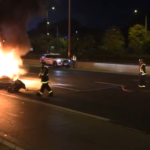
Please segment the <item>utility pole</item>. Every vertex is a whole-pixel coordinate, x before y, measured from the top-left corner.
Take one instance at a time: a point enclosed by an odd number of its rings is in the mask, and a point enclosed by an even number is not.
[[[148,25],[147,20],[147,15],[145,15],[145,31],[147,31],[147,23]],[[134,10],[135,13],[138,13],[138,10]]]
[[[48,20],[49,16],[49,10],[47,10],[47,23],[46,21],[47,29],[47,36],[49,36],[49,18]],[[47,53],[49,53],[49,45],[47,45]]]
[[[46,22],[47,28],[47,36],[51,35],[49,33],[49,24],[50,26],[49,17],[49,10],[52,10],[50,9],[55,10],[55,7],[51,7],[53,8],[49,8],[47,11],[47,24]],[[48,44],[47,54],[49,50],[50,49]]]
[[[47,10],[47,24],[46,22],[47,26],[47,35],[49,35],[49,23],[50,25],[49,18],[49,10]]]

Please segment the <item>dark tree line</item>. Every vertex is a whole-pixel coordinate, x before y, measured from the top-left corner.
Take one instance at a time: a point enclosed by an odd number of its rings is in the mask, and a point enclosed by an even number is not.
[[[132,27],[129,28],[128,33],[128,37],[125,37],[122,31],[122,30],[117,27],[113,27],[109,28],[104,32],[101,30],[96,29],[98,30],[89,29],[87,30],[83,28],[73,33],[71,39],[71,49],[72,53],[81,54],[88,54],[86,55],[97,54],[121,55],[128,54],[149,54],[150,52],[150,32],[145,30],[144,26],[137,24]],[[40,53],[44,53],[48,51],[53,52],[67,53],[68,46],[68,42],[67,37],[62,37],[58,36],[58,37],[50,35],[42,34],[39,35],[34,37],[30,36],[30,38],[31,44],[34,49],[35,52]]]

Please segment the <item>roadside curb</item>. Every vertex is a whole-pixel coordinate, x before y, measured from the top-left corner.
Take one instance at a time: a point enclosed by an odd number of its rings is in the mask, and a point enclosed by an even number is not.
[[[13,150],[25,150],[21,148],[16,145],[5,140],[1,138],[0,139],[0,144],[2,144]]]

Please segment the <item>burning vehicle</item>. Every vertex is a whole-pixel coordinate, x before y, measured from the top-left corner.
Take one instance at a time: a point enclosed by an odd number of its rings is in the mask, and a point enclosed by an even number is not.
[[[49,4],[49,0],[0,0],[0,89],[5,89],[9,92],[17,92],[22,88],[26,89],[25,88],[25,84],[20,80],[19,79],[21,74],[25,74],[25,70],[21,69],[22,63],[21,56],[22,56],[28,53],[31,45],[28,32],[27,33],[28,24],[30,23],[31,19],[39,15],[42,17],[46,17],[47,15],[47,8]],[[32,83],[31,80],[30,83]]]
[[[26,91],[26,86],[25,85],[22,81],[17,79],[17,80],[14,81],[12,80],[8,77],[3,76],[3,77],[0,78],[0,89],[5,90],[6,90],[11,93],[15,93],[19,92],[20,89],[25,89]]]
[[[13,50],[9,53],[8,54],[4,54],[1,44],[0,42],[0,89],[7,90],[7,91],[13,93],[11,92],[15,93],[13,92],[19,92],[20,89],[26,89],[26,87],[24,83],[20,80],[18,79],[20,74],[24,74],[26,72],[20,68],[20,66],[22,62],[23,61],[15,59],[14,54],[14,50]]]

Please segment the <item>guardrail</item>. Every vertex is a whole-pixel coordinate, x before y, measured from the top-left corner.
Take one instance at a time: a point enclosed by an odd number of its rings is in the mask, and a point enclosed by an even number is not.
[[[112,72],[125,73],[134,74],[138,74],[139,70],[139,66],[137,65],[127,65],[107,63],[103,63],[89,62],[79,62],[78,60],[77,64],[77,68],[80,69],[94,70],[103,71]],[[24,59],[23,62],[23,64],[28,65],[32,65],[41,66],[40,62],[38,61],[40,60],[34,59]],[[147,73],[149,76],[150,72],[150,68],[148,65],[147,67]]]

